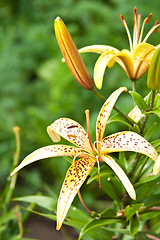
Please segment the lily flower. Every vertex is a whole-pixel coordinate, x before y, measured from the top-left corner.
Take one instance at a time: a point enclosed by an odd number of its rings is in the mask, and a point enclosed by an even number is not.
[[[133,151],[141,153],[151,158],[155,161],[157,159],[158,155],[154,147],[142,137],[135,132],[127,131],[116,133],[104,138],[103,137],[106,125],[114,105],[117,99],[122,92],[128,90],[124,87],[121,87],[111,94],[102,107],[98,116],[96,124],[96,140],[95,144],[92,144],[90,133],[89,110],[86,110],[86,117],[88,134],[80,124],[75,121],[68,118],[60,118],[47,127],[48,134],[54,142],[60,141],[60,136],[77,146],[59,145],[52,145],[40,148],[29,155],[21,162],[19,166],[15,168],[11,174],[11,176],[25,166],[38,160],[50,157],[63,156],[68,156],[73,157],[73,161],[67,172],[60,194],[57,207],[57,231],[61,228],[62,224],[67,213],[74,198],[78,192],[81,186],[89,174],[96,163],[98,164],[98,174],[100,169],[99,162],[104,162],[111,167],[122,183],[131,198],[135,200],[136,196],[133,186],[125,173],[115,160],[108,154],[114,152],[129,151]]]
[[[64,57],[66,63],[69,69],[74,77],[82,87],[88,90],[90,90],[94,88],[94,83],[86,68],[84,63],[72,39],[64,23],[60,17],[57,17],[54,22],[54,27],[57,40],[62,53]]]
[[[134,11],[134,21],[133,40],[132,42],[131,35],[125,20],[124,19],[123,15],[120,15],[121,20],[126,30],[129,40],[130,50],[124,49],[121,51],[113,47],[106,45],[93,45],[82,48],[78,51],[81,53],[88,52],[93,52],[101,54],[96,63],[94,69],[94,78],[95,84],[98,89],[101,89],[102,87],[103,78],[106,67],[111,68],[114,64],[116,62],[123,68],[127,75],[129,79],[133,81],[137,80],[148,70],[151,60],[153,54],[158,46],[154,46],[150,44],[146,43],[146,42],[149,37],[160,25],[156,20],[155,25],[151,28],[143,40],[142,38],[145,25],[148,23],[152,15],[152,14],[145,18],[142,25],[141,32],[140,30],[141,16],[139,13],[137,16],[137,9],[135,6]],[[157,32],[160,32],[159,28]]]

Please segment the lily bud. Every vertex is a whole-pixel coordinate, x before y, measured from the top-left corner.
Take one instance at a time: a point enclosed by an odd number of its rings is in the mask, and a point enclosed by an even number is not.
[[[57,17],[55,20],[54,25],[56,37],[62,53],[68,67],[74,77],[82,87],[88,90],[90,90],[94,88],[94,83],[86,68],[82,59],[70,35],[64,23],[60,17]]]
[[[157,90],[160,89],[160,48],[157,48],[153,55],[150,65],[148,73],[147,84],[149,88],[153,90]]]

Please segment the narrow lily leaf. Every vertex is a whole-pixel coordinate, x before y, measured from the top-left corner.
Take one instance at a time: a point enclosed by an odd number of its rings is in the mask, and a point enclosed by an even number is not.
[[[95,228],[100,228],[98,227],[104,226],[109,224],[118,223],[122,223],[125,221],[119,218],[114,218],[112,219],[96,219],[92,220],[82,228],[81,232],[80,232],[78,240],[82,239],[86,233],[89,233],[87,232]]]
[[[76,160],[78,161],[73,162],[71,166],[68,170],[62,187],[59,198],[58,202],[57,211],[57,230],[59,230],[65,217],[74,198],[81,186],[92,169],[95,163],[95,159],[85,157],[87,158]]]
[[[153,124],[147,131],[144,136],[145,139],[149,140],[157,125],[157,122],[153,123]]]
[[[121,201],[121,195],[119,191],[118,192],[117,189],[117,184],[115,188],[115,185],[113,184],[114,182],[114,177],[111,176],[107,178],[106,176],[103,177],[102,175],[101,180],[101,184],[102,188],[107,195],[112,199],[116,201],[118,202],[116,203],[120,203]],[[120,188],[118,189],[119,190],[120,190]]]
[[[127,217],[127,221],[131,219],[131,216],[132,218],[134,214],[135,215],[138,210],[145,204],[142,203],[137,203],[139,204],[134,204],[131,206],[128,205],[125,209],[125,214]]]
[[[51,131],[55,132],[70,142],[74,144],[75,144],[81,148],[86,150],[91,151],[91,148],[89,142],[88,136],[86,132],[82,126],[80,124],[73,120],[66,118],[60,118],[50,125],[47,129],[49,136]]]
[[[16,219],[16,212],[19,212],[20,211],[20,207],[19,206],[15,206],[14,209],[13,207],[11,211],[4,214],[0,217],[0,225],[4,224],[9,221],[13,219]]]
[[[104,167],[106,166],[102,166],[100,170],[100,177],[106,177],[107,179],[107,177],[112,175],[113,173],[113,171],[111,169],[107,168]],[[98,172],[96,169],[96,172],[91,176],[89,178],[87,182],[87,184],[89,184],[95,180],[98,180]]]
[[[145,101],[141,95],[136,92],[132,91],[129,91],[129,92],[132,96],[135,102],[138,107],[142,112],[146,110],[148,106],[147,105]]]
[[[139,220],[136,214],[130,219],[129,225],[130,229],[130,233],[131,237],[134,237],[137,232],[139,228]]]
[[[64,145],[52,145],[44,147],[43,147],[37,150],[30,154],[22,161],[18,167],[17,167],[12,171],[11,176],[14,175],[14,174],[25,166],[38,160],[47,158],[51,157],[60,156],[76,156],[77,154],[82,157],[83,155],[84,157],[84,152],[80,149],[75,148],[75,147]]]
[[[116,174],[121,181],[126,190],[130,196],[131,198],[135,200],[136,198],[136,194],[134,189],[133,186],[125,173],[115,161],[114,159],[109,156],[105,157],[103,156],[102,158],[104,162],[109,165]]]
[[[114,134],[113,134],[103,139],[101,147],[101,151],[105,153],[113,152],[126,151],[133,151],[141,153],[149,157],[155,161],[157,159],[158,155],[156,150],[155,149],[149,142],[139,135],[137,133],[128,131],[123,131],[125,132],[121,132]]]
[[[156,177],[154,180],[150,181],[148,181],[139,186],[137,186],[137,188],[135,184],[136,189],[137,197],[137,202],[142,200],[146,198],[146,196],[149,196],[152,192],[153,194],[155,190],[159,188],[160,177]]]
[[[135,131],[138,133],[140,132],[138,125],[136,125],[136,121],[135,123],[134,119],[130,118],[130,121],[133,122],[134,126],[133,127],[129,124],[127,120],[119,114],[118,113],[109,118],[108,123],[108,124],[114,122],[119,122],[123,123],[128,126],[130,130]]]
[[[53,198],[45,196],[29,195],[31,196],[20,197],[12,199],[15,201],[19,201],[31,203],[34,203],[41,207],[42,207],[50,211],[56,211],[57,200],[56,202]]]
[[[102,140],[105,128],[107,123],[112,110],[114,106],[116,101],[119,96],[123,91],[127,91],[128,90],[124,87],[122,87],[115,91],[114,91],[106,101],[102,107],[100,111],[97,119],[96,128],[96,137],[98,148],[99,149],[101,145],[98,143]]]
[[[148,115],[152,114],[156,114],[160,119],[160,109],[158,108],[156,109],[155,109],[151,111],[144,113],[147,115],[148,113]]]

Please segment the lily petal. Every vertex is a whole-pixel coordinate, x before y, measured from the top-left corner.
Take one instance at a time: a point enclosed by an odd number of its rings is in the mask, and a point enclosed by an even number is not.
[[[21,169],[27,165],[41,159],[43,159],[58,156],[75,156],[78,154],[79,157],[84,157],[85,153],[85,152],[80,149],[76,148],[72,146],[62,145],[51,145],[49,146],[43,147],[35,151],[30,154],[14,169],[10,175],[12,176],[13,175]]]
[[[158,156],[157,152],[153,146],[146,140],[138,134],[134,132],[128,131],[123,131],[125,132],[121,132],[114,134],[113,134],[103,139],[101,147],[101,152],[107,153],[111,152],[128,151],[133,151],[141,153],[149,157],[155,161],[156,160]]]
[[[136,45],[133,49],[132,56],[134,68],[134,79],[138,79],[148,70],[151,60],[153,54],[156,49],[155,47],[150,44],[146,43],[138,43],[140,44],[136,44]]]
[[[136,198],[136,194],[134,189],[133,186],[125,173],[116,162],[112,157],[108,156],[104,157],[103,155],[101,158],[102,162],[103,161],[112,168],[112,169],[121,181],[125,188],[131,198],[135,200]]]
[[[92,152],[89,142],[88,136],[86,132],[82,126],[80,124],[73,120],[66,118],[60,118],[50,125],[47,129],[48,134],[52,137],[52,132],[54,135],[54,131],[55,132],[70,142],[74,144],[87,151]]]
[[[118,53],[120,51],[117,49],[112,49],[112,48],[104,52],[100,56],[96,62],[94,69],[94,81],[97,88],[100,89],[102,88],[102,85],[104,73],[110,59]]]
[[[110,115],[113,108],[117,99],[119,96],[123,91],[127,91],[127,88],[123,87],[120,88],[113,92],[110,96],[106,101],[102,107],[99,113],[96,124],[96,136],[98,152],[100,149],[100,144],[99,142],[103,141],[102,140],[105,128]]]
[[[153,174],[156,175],[160,172],[160,155],[159,155],[153,167]]]
[[[81,53],[91,52],[101,54],[105,52],[106,51],[111,51],[118,52],[120,51],[115,48],[107,45],[90,45],[92,46],[87,46],[82,48],[78,50],[80,54]]]
[[[62,187],[61,190],[58,202],[57,209],[57,230],[59,230],[60,229],[64,219],[74,198],[81,186],[89,174],[93,167],[96,161],[94,158],[86,157],[73,162],[71,166],[68,170]]]

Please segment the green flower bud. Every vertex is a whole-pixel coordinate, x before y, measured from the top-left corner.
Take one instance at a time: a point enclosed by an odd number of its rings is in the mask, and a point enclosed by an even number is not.
[[[154,53],[151,61],[148,73],[147,84],[149,89],[150,88],[152,90],[156,90],[160,89],[160,48],[158,47]]]

